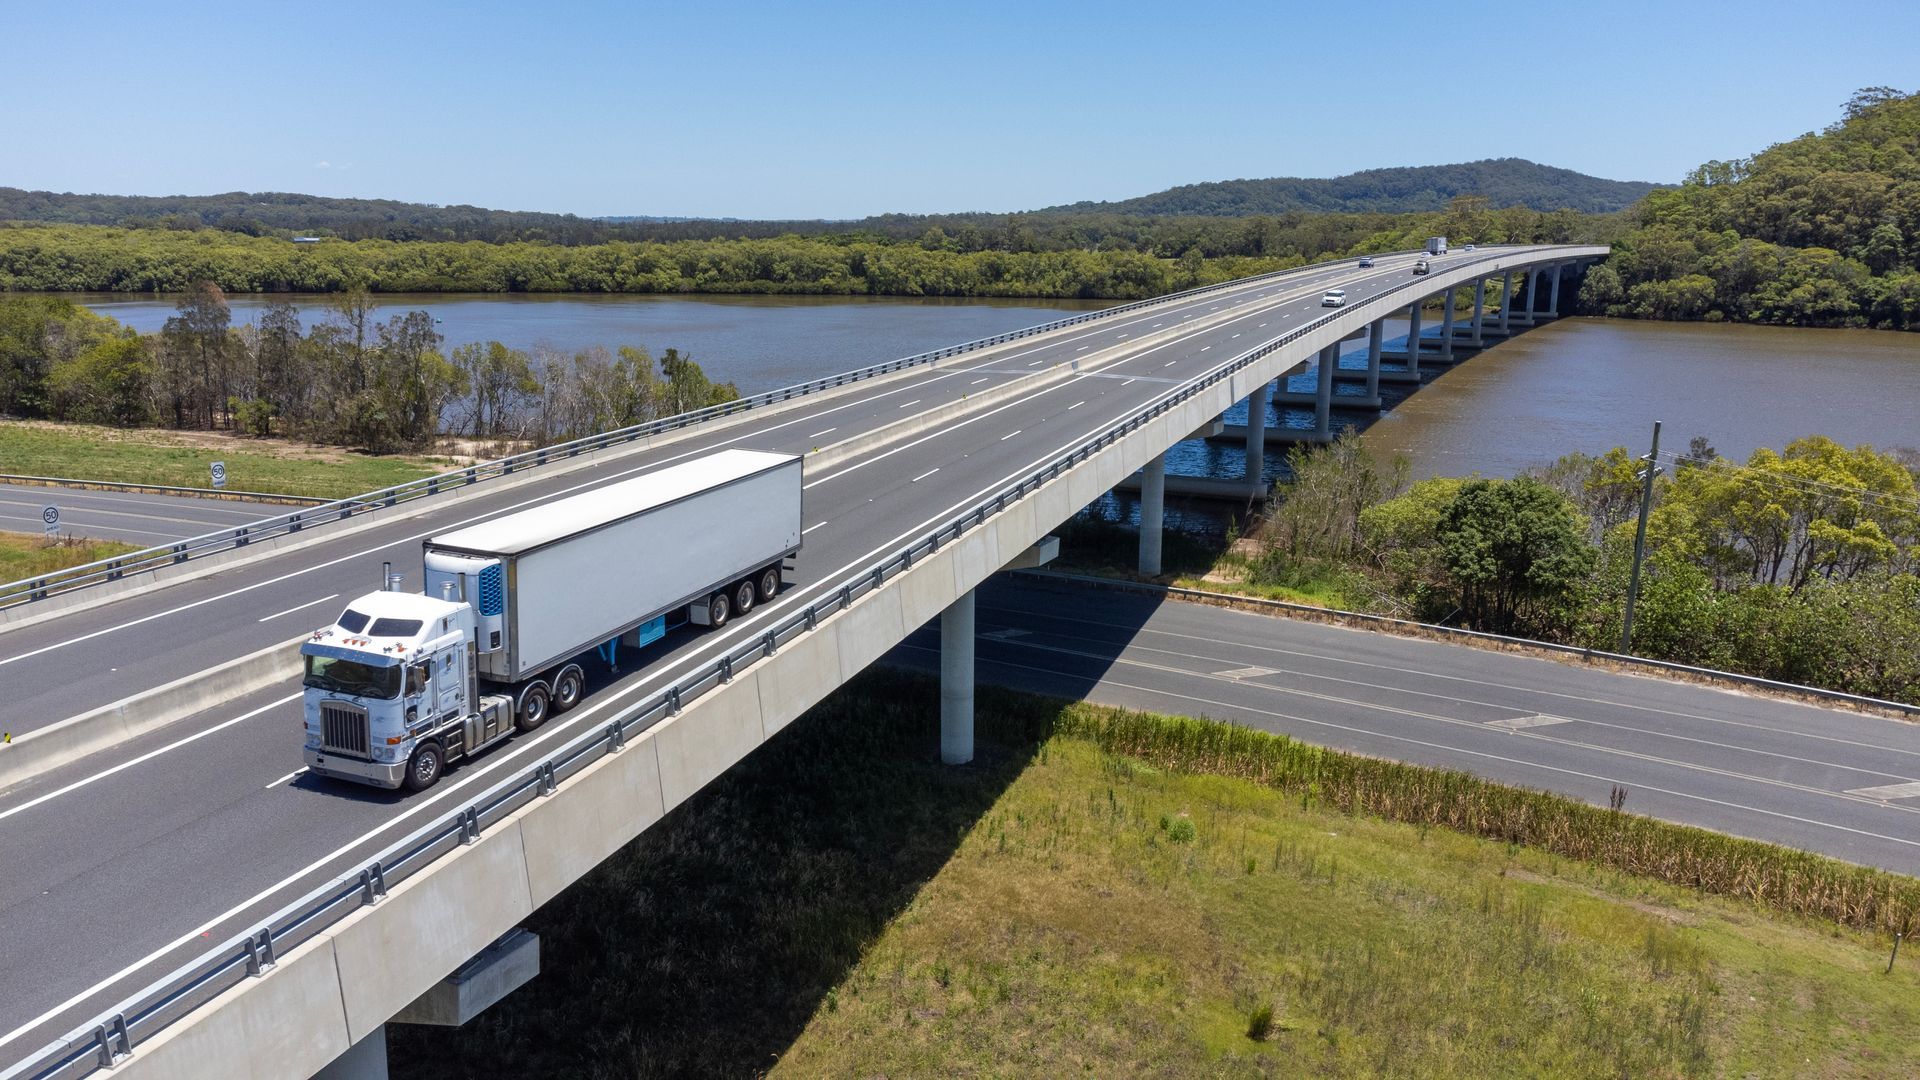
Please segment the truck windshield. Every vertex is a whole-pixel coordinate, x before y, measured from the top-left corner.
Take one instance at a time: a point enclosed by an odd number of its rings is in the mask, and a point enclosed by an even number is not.
[[[308,655],[306,659],[305,686],[330,691],[377,699],[392,699],[398,696],[402,669],[397,666],[377,666],[340,658]]]

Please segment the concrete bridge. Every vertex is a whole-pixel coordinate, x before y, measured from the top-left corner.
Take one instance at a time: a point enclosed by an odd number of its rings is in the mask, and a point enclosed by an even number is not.
[[[1165,451],[1243,400],[1263,403],[1277,380],[1321,357],[1315,401],[1317,429],[1331,430],[1334,369],[1328,351],[1356,332],[1369,334],[1369,372],[1378,376],[1385,316],[1426,298],[1522,277],[1533,300],[1455,323],[1446,307],[1437,355],[1553,312],[1564,273],[1607,254],[1601,246],[1493,247],[1433,259],[1430,274],[1413,275],[1414,252],[1378,257],[1370,270],[1342,260],[1114,309],[749,401],[750,406],[492,470],[484,484],[456,473],[412,501],[371,499],[322,528],[310,517],[214,545],[100,571],[85,589],[30,583],[0,615],[0,724],[15,736],[0,758],[0,910],[0,1078],[78,1076],[104,1069],[152,1077],[383,1075],[386,1022],[457,1023],[527,974],[534,946],[512,932],[525,917],[922,625],[942,620],[942,758],[971,759],[973,589],[1001,568],[1044,561],[1051,529],[1137,472],[1144,482],[1141,566],[1157,568]],[[422,536],[727,446],[807,453],[805,543],[798,582],[776,601],[712,634],[677,633],[629,670],[596,672],[593,696],[572,712],[454,772],[436,789],[411,798],[348,790],[299,775],[298,678],[288,641],[368,585],[380,560],[412,565]],[[1327,288],[1345,288],[1345,306],[1321,307]],[[1256,479],[1262,434],[1248,443]]]

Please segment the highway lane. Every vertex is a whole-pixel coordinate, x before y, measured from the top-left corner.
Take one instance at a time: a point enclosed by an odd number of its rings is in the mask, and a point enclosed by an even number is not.
[[[977,662],[980,681],[1152,711],[1209,716],[1337,748],[1469,772],[1606,806],[1615,784],[1628,790],[1627,810],[1783,844],[1909,874],[1920,872],[1920,725],[1745,693],[1495,651],[1063,583],[1002,576],[982,589],[977,600]],[[890,656],[893,662],[937,672],[938,623],[920,630]],[[1891,798],[1860,793],[1903,783],[1915,786]]]
[[[214,940],[250,924],[326,875],[351,868],[408,828],[584,724],[593,724],[755,628],[944,517],[1178,385],[1132,371],[1173,369],[1178,378],[1208,370],[1260,339],[1245,336],[1265,321],[1272,335],[1318,311],[1318,283],[1305,283],[1237,316],[1221,304],[1233,321],[1045,387],[807,480],[807,548],[802,557],[801,588],[724,634],[681,639],[547,730],[508,745],[449,777],[444,790],[408,799],[318,786],[286,777],[298,764],[298,717],[290,701],[243,720],[245,701],[172,726],[126,752],[184,739],[231,720],[232,726],[80,787],[69,786],[119,765],[124,754],[96,757],[0,796],[0,862],[37,868],[0,914],[0,940],[37,940],[48,927],[65,928],[46,947],[0,967],[0,1034],[12,1030],[11,1048],[34,1044],[176,963],[209,932]],[[99,987],[84,1001],[24,1029],[12,1027],[62,1003],[62,990]],[[140,860],[140,873],[114,872],[114,856]],[[112,945],[76,951],[60,943],[77,939]],[[209,768],[233,779],[214,783],[194,770]],[[351,570],[350,586],[366,579],[365,560]],[[85,887],[62,891],[61,884],[92,875]],[[1397,280],[1391,271],[1374,276],[1381,289]],[[274,607],[255,599],[248,614]]]
[[[198,536],[287,511],[288,507],[251,501],[62,487],[0,484],[0,530],[34,533],[42,532],[41,508],[52,503],[60,508],[62,534],[95,539],[119,540],[147,547]]]
[[[350,535],[331,534],[296,554],[276,556],[192,581],[129,596],[110,604],[0,633],[0,727],[17,735],[164,683],[298,633],[322,621],[300,607],[326,595],[354,596],[377,583],[379,562],[390,559],[417,588],[420,539],[434,533],[626,477],[632,473],[726,446],[804,452],[1069,363],[1107,366],[1077,377],[1111,383],[1106,415],[1115,418],[1172,385],[1318,313],[1319,292],[1332,281],[1343,281],[1354,303],[1370,292],[1408,279],[1412,255],[1378,259],[1379,267],[1361,277],[1350,263],[1326,264],[1277,280],[1088,324],[884,385],[858,386],[784,412],[697,434],[664,447],[604,459],[574,473],[539,475],[520,486],[481,485],[464,499],[423,507],[418,516],[381,519]],[[999,434],[1022,433],[998,449],[1018,453],[1044,434],[1052,399],[1043,397],[998,414],[1015,421]],[[1192,324],[1179,341],[1146,352],[1122,352],[1132,340],[1179,327]],[[876,456],[897,466],[917,452],[912,448]],[[966,431],[960,420],[942,430]]]

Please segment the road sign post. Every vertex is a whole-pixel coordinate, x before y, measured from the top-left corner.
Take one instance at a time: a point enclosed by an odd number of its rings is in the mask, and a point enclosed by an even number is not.
[[[211,477],[211,486],[216,489],[224,489],[226,481],[226,467],[223,461],[216,461],[211,463],[210,469]]]
[[[58,507],[54,505],[47,505],[43,507],[42,515],[45,536],[49,539],[57,538],[60,532],[60,513]]]

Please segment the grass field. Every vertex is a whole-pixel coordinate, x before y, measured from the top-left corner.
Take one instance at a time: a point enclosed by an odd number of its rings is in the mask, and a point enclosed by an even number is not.
[[[1134,528],[1084,514],[1072,518],[1055,531],[1061,538],[1061,552],[1051,568],[1126,580],[1145,581],[1295,603],[1364,611],[1367,601],[1359,592],[1360,576],[1321,566],[1298,566],[1286,580],[1258,582],[1248,580],[1255,572],[1248,558],[1233,551],[1224,539],[1199,537],[1173,528],[1164,531],[1161,576],[1150,578],[1138,572],[1138,532]]]
[[[275,439],[250,439],[218,434],[10,421],[0,423],[0,473],[192,487],[209,487],[209,464],[224,460],[229,490],[331,498],[341,498],[443,471],[451,465],[436,459],[403,456],[381,457]]]
[[[0,582],[11,582],[107,558],[137,549],[137,545],[111,541],[76,541],[47,546],[40,535],[0,531]]]
[[[898,1076],[1892,1076],[1920,1071],[1920,970],[1906,959],[1885,975],[1888,935],[1703,892],[1534,847],[1336,809],[1336,788],[1381,778],[1321,761],[1319,794],[1298,789],[1230,730],[981,688],[978,761],[960,770],[937,765],[937,684],[919,676],[875,670],[827,701],[536,915],[544,974],[463,1029],[390,1028],[395,1076],[552,1075],[603,1077],[692,1075]],[[1675,845],[1712,835],[1665,825]],[[1909,893],[1919,882],[1879,875]]]

